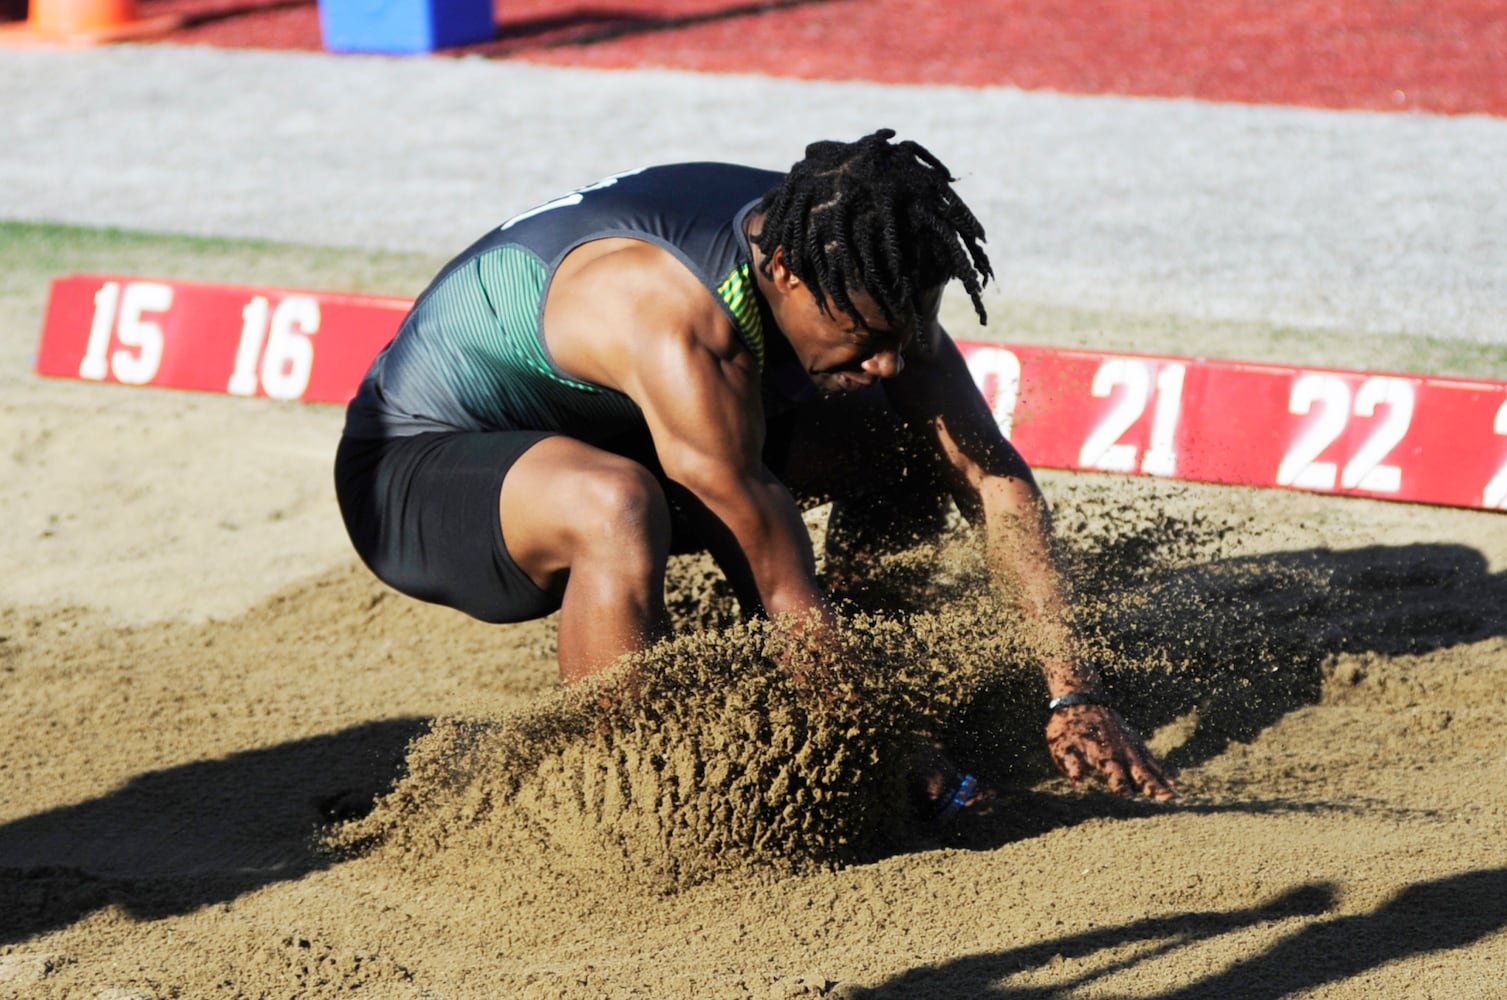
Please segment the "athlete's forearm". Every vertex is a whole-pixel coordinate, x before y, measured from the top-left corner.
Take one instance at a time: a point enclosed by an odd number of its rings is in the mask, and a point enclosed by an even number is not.
[[[739,520],[745,528],[736,532],[739,547],[748,561],[753,579],[766,613],[773,620],[790,619],[800,621],[815,618],[825,628],[835,623],[833,611],[815,576],[815,561],[809,534],[797,506],[783,485],[768,473],[747,485],[750,507]]]
[[[1055,552],[1046,505],[1034,485],[1018,480],[987,480],[981,491],[988,561],[997,589],[1012,600],[1035,629],[1033,641],[1050,695],[1054,697],[1068,692],[1097,689],[1100,681],[1094,667],[1078,658],[1073,608],[1070,603],[1067,582]]]
[[[719,475],[708,481],[687,482],[693,478],[685,474],[676,484],[689,502],[682,504],[697,523],[709,550],[736,591],[747,612],[761,612],[772,620],[784,617],[807,619],[814,613],[821,621],[833,621],[831,608],[815,577],[815,561],[809,534],[789,491],[765,469],[754,475]]]
[[[732,565],[745,569],[749,584],[765,617],[774,624],[783,639],[772,655],[796,680],[827,689],[835,671],[834,653],[839,625],[836,613],[815,578],[815,564],[809,535],[796,505],[783,486],[771,476],[746,484],[748,505],[735,504],[733,509],[721,511],[735,549]]]

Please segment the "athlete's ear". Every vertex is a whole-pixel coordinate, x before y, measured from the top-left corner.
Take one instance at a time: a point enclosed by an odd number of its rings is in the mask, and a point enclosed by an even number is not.
[[[782,291],[789,291],[800,286],[801,281],[786,264],[783,246],[776,246],[769,259],[769,274],[774,284]]]

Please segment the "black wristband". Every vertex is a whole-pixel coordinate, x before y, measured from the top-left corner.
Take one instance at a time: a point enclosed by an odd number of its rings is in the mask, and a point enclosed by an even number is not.
[[[1103,695],[1095,692],[1085,691],[1075,691],[1051,699],[1048,704],[1048,709],[1051,713],[1061,709],[1088,704],[1103,706],[1107,706],[1107,702]]]

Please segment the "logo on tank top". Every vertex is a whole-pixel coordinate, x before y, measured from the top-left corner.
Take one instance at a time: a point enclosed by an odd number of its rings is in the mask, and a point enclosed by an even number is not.
[[[620,180],[641,173],[647,168],[641,167],[636,169],[615,174],[578,189],[568,194],[516,215],[512,217],[499,226],[499,231],[504,231],[522,221],[555,209],[577,205],[583,200],[586,194],[613,186]]]

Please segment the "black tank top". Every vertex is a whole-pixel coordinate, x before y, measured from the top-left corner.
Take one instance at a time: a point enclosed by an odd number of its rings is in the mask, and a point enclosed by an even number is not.
[[[417,300],[398,333],[372,365],[347,413],[346,434],[353,437],[389,437],[439,430],[553,429],[592,443],[606,442],[643,421],[637,406],[623,393],[568,377],[551,359],[542,340],[542,313],[549,282],[566,254],[587,241],[626,236],[662,247],[683,263],[715,298],[763,369],[766,401],[779,410],[779,400],[801,397],[812,387],[801,371],[790,369],[788,348],[776,351],[782,363],[767,365],[766,329],[786,348],[772,322],[765,319],[750,269],[751,255],[741,226],[747,214],[781,179],[780,173],[729,164],[695,163],[653,167],[610,177],[512,218],[449,262]]]

